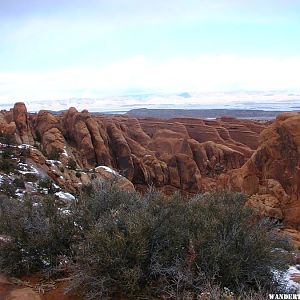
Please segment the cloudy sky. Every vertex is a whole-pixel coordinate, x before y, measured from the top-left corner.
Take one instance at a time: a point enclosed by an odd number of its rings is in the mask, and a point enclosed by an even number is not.
[[[300,91],[300,0],[213,0],[63,0],[0,0],[0,104],[22,100],[65,99],[75,97],[98,97],[150,92],[175,93],[187,91],[196,92],[269,91]]]

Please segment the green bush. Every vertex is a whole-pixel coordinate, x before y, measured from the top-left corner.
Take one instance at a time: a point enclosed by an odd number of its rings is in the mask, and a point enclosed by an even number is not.
[[[44,189],[47,189],[49,194],[53,194],[58,191],[57,190],[54,186],[53,183],[53,181],[51,179],[47,178],[43,178],[38,181],[38,190],[41,191]]]
[[[140,298],[149,299],[160,297],[171,299],[195,299],[202,293],[210,293],[210,299],[229,299],[230,293],[227,288],[242,299],[261,299],[259,295],[281,290],[272,272],[284,270],[287,266],[289,257],[283,249],[288,249],[288,243],[275,234],[273,225],[265,220],[259,220],[250,209],[244,207],[245,199],[243,194],[224,192],[200,195],[185,201],[178,193],[168,198],[152,189],[143,196],[135,192],[120,190],[115,181],[105,182],[99,181],[80,194],[79,198],[70,205],[67,211],[57,207],[54,198],[49,196],[42,198],[28,197],[21,201],[4,197],[0,198],[0,234],[9,238],[7,242],[0,243],[0,272],[14,274],[44,270],[57,264],[61,256],[66,256],[72,261],[70,290],[78,291],[86,299],[107,299],[121,294],[134,299]]]
[[[288,243],[275,234],[272,225],[264,221],[258,221],[250,209],[244,207],[245,195],[225,192],[208,195],[200,195],[188,201],[184,201],[178,194],[168,199],[153,190],[143,197],[135,193],[124,192],[112,185],[98,188],[95,193],[81,199],[82,219],[81,224],[87,233],[83,242],[76,249],[76,265],[72,287],[81,291],[86,299],[100,299],[122,293],[135,298],[139,296],[148,297],[163,296],[173,299],[186,299],[186,295],[191,295],[191,299],[201,292],[208,281],[217,286],[225,287],[237,294],[263,289],[264,291],[279,290],[271,270],[282,270],[286,268],[289,257],[280,249],[289,247]]]
[[[43,198],[32,197],[28,197],[21,201],[0,196],[0,234],[9,237],[8,241],[0,244],[0,272],[15,275],[26,274],[56,266],[59,262],[59,257],[64,255],[71,256],[72,252],[71,246],[74,242],[76,235],[77,228],[74,224],[74,219],[73,215],[64,213],[55,206],[54,198],[48,196]]]

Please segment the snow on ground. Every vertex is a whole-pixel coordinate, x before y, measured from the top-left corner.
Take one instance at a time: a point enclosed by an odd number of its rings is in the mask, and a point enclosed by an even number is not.
[[[24,175],[25,174],[34,174],[38,175],[39,173],[39,171],[31,165],[29,165],[25,163],[18,163],[18,171],[19,173]]]
[[[60,192],[56,192],[55,195],[60,198],[65,200],[69,200],[70,201],[75,200],[75,197],[71,194],[67,192],[59,191]]]
[[[25,149],[34,148],[30,145],[26,144],[22,144],[17,147],[20,149]]]
[[[120,174],[114,170],[109,167],[105,166],[99,166],[94,169],[96,170],[100,168],[101,168],[107,171],[108,172],[109,172],[117,176],[120,176]]]
[[[63,163],[59,162],[61,161],[55,160],[46,160],[46,164],[49,165],[53,166],[57,166]]]
[[[300,277],[300,270],[298,269],[300,266],[300,265],[295,265],[297,266],[290,266],[286,273],[285,274],[283,280],[288,288],[295,289],[297,293],[300,293],[300,284],[294,281],[293,278],[297,278],[299,281]]]
[[[67,152],[65,146],[62,153],[62,155],[63,155],[67,157],[69,157],[68,153]]]
[[[8,242],[12,239],[10,237],[2,235],[0,235],[0,241],[4,242]]]
[[[277,280],[282,287],[297,293],[300,293],[300,284],[293,280],[293,278],[296,279],[300,280],[300,270],[297,268],[300,268],[300,265],[292,265],[294,266],[290,266],[287,271],[284,272],[282,276],[283,277],[279,276],[283,273],[278,272],[277,270],[273,270],[273,272],[275,280]]]

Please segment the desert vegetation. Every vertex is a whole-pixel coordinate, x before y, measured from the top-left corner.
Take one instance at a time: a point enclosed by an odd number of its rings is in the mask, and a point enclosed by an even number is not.
[[[0,241],[0,272],[17,275],[39,272],[53,276],[66,276],[60,272],[66,273],[72,278],[67,290],[81,295],[83,299],[107,299],[120,295],[130,298],[196,299],[233,299],[238,296],[250,299],[258,299],[267,293],[273,291],[280,291],[279,277],[274,278],[274,270],[281,271],[285,270],[289,261],[289,243],[275,233],[274,225],[266,219],[258,219],[250,209],[244,207],[245,196],[239,193],[219,192],[208,194],[200,194],[188,200],[177,194],[167,198],[152,188],[146,195],[122,190],[112,181],[106,182],[98,181],[82,191],[79,197],[68,208],[59,206],[52,195],[40,197],[28,195],[22,201],[4,196],[0,197],[0,235],[5,238]]]

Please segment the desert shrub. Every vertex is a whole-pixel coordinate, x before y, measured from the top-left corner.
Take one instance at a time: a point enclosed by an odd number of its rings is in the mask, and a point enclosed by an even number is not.
[[[104,299],[122,294],[135,299],[141,297],[148,299],[159,297],[171,299],[194,299],[202,293],[211,293],[210,299],[230,299],[231,292],[242,299],[259,299],[261,293],[272,291],[281,291],[272,272],[284,270],[289,258],[284,249],[288,249],[288,243],[274,233],[273,224],[257,218],[250,209],[244,207],[245,198],[243,194],[224,192],[200,195],[184,202],[179,193],[167,198],[152,189],[144,197],[136,192],[120,190],[114,180],[107,182],[97,181],[86,191],[81,191],[80,197],[69,206],[67,211],[57,207],[54,198],[48,196],[43,198],[27,197],[22,201],[0,197],[0,235],[7,236],[9,240],[0,244],[0,272],[15,274],[43,270],[55,266],[62,255],[73,259],[72,270],[72,279],[69,289],[75,290],[81,293],[84,299]]]
[[[75,175],[77,178],[81,178],[81,172],[76,172]]]
[[[30,149],[26,147],[20,149],[19,158],[19,162],[22,163],[26,163],[26,159],[27,159],[30,153]]]
[[[152,190],[143,197],[136,193],[122,191],[113,184],[101,183],[94,192],[87,196],[82,195],[78,204],[81,212],[80,225],[86,232],[84,241],[76,247],[76,263],[74,271],[74,278],[71,288],[80,289],[86,299],[104,299],[115,294],[124,293],[134,298],[141,296],[145,297],[162,296],[172,299],[187,299],[185,295],[191,295],[191,299],[202,291],[207,281],[211,282],[221,288],[225,287],[239,295],[251,291],[262,289],[266,291],[278,289],[272,270],[282,270],[287,266],[288,258],[284,251],[277,249],[288,248],[288,243],[280,238],[274,233],[272,224],[262,220],[258,221],[250,209],[244,207],[245,195],[225,192],[208,195],[200,195],[188,201],[183,201],[181,196],[177,195],[167,198]]]
[[[24,176],[25,181],[30,182],[37,182],[39,179],[39,175],[34,173],[25,173]]]
[[[42,145],[40,143],[35,141],[34,144],[34,148],[38,149],[40,151],[44,154],[46,153],[43,152]]]
[[[145,203],[139,194],[120,190],[114,183],[108,182],[98,182],[92,193],[90,190],[88,195],[83,193],[78,204],[82,213],[80,225],[87,232],[83,243],[78,246],[76,259],[75,276],[71,287],[75,288],[81,286],[80,290],[84,290],[84,298],[99,299],[121,291],[126,294],[136,295],[141,289],[144,273],[143,268],[147,260],[148,236],[146,222],[148,221],[145,214],[146,201]]]
[[[85,196],[89,196],[90,195],[94,192],[94,188],[92,183],[88,183],[90,184],[85,184],[81,186],[81,193],[85,195]]]
[[[48,158],[51,160],[57,160],[55,161],[59,160],[61,153],[62,155],[62,150],[58,149],[54,149],[48,154]]]
[[[42,137],[41,134],[37,129],[35,132],[35,140],[39,143],[43,142],[42,141]]]
[[[81,194],[76,205],[77,213],[82,216],[77,221],[82,223],[80,225],[87,229],[92,228],[100,219],[105,218],[109,215],[111,211],[120,207],[126,207],[130,206],[134,207],[138,205],[142,202],[141,197],[138,193],[130,191],[125,191],[120,189],[117,184],[116,180],[105,181],[95,180],[91,185],[83,186]]]
[[[44,189],[47,189],[49,194],[55,194],[53,193],[57,192],[57,188],[55,188],[54,184],[53,186],[53,181],[51,179],[47,178],[43,178],[38,181],[38,190],[41,191]]]
[[[76,170],[77,165],[76,161],[72,158],[69,158],[68,161],[67,166],[69,169]]]
[[[229,288],[234,291],[240,290],[255,289],[260,287],[273,288],[275,283],[273,279],[273,269],[282,270],[286,267],[289,257],[282,249],[289,250],[290,246],[287,241],[276,234],[276,229],[272,223],[264,219],[257,219],[251,209],[244,207],[245,200],[245,196],[239,193],[222,192],[205,195],[199,195],[192,199],[190,203],[187,218],[188,221],[186,225],[190,230],[195,251],[197,254],[195,261],[196,265],[201,266],[201,271],[210,278],[215,278],[215,281]]]
[[[9,147],[6,147],[2,152],[2,158],[5,159],[11,159],[11,158],[13,154],[14,153],[13,148]]]
[[[17,178],[19,177],[15,178],[13,181],[13,184],[16,188],[25,189],[25,183],[23,178]]]
[[[7,179],[5,179],[1,182],[0,187],[0,191],[6,195],[10,197],[16,197],[16,192],[17,188],[12,182]]]
[[[1,144],[12,145],[16,143],[14,135],[0,132],[0,142]]]
[[[21,201],[2,196],[0,199],[0,235],[8,236],[8,241],[0,244],[0,272],[16,275],[26,273],[30,273],[53,267],[58,263],[59,257],[64,255],[71,256],[72,252],[71,246],[75,238],[77,228],[74,224],[74,219],[72,214],[65,214],[55,206],[53,198],[48,196],[43,198],[28,197]]]
[[[16,171],[17,166],[15,162],[10,159],[8,159],[0,158],[0,170],[6,173],[6,174],[13,173]]]

